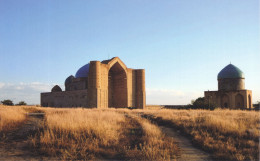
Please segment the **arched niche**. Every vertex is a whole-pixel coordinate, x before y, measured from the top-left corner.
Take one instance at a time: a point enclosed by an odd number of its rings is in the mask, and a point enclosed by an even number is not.
[[[226,108],[230,107],[230,105],[229,96],[227,94],[223,94],[221,97],[221,106],[222,108]]]
[[[120,63],[121,62],[117,62],[113,64],[109,70],[108,75],[108,106],[111,107],[127,107],[127,75],[126,71]]]
[[[244,108],[244,98],[241,94],[237,94],[235,97],[235,104],[236,108]]]

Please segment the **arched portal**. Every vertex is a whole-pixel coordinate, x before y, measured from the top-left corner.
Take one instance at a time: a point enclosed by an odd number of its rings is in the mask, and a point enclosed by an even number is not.
[[[251,105],[252,104],[251,101],[251,96],[249,94],[248,96],[249,108],[251,109],[252,108]]]
[[[225,94],[221,96],[221,106],[222,108],[226,108],[230,107],[229,98],[227,94]]]
[[[244,108],[244,99],[242,95],[241,94],[237,94],[235,98],[235,102],[236,108]]]
[[[127,77],[126,72],[122,66],[117,62],[110,68],[108,76],[108,106],[111,107],[127,107]]]

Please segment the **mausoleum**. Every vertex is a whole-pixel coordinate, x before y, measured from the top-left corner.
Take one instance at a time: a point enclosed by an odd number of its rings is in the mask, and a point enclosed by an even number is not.
[[[237,67],[232,64],[229,64],[224,68],[220,71],[217,77],[218,81],[218,91],[204,91],[205,99],[209,102],[214,104],[218,107],[235,109],[246,108],[251,108],[252,106],[252,91],[250,90],[245,89],[245,77],[243,72]]]
[[[133,107],[142,109],[145,108],[146,103],[145,82],[145,69],[132,69],[127,67],[117,56],[113,58],[108,60],[101,61],[91,61],[82,67],[76,72],[75,76],[71,75],[65,81],[65,92],[57,85],[52,88],[51,92],[45,93],[41,93],[41,106],[46,107],[77,107],[100,108],[104,108],[113,107],[117,108],[128,107]]]

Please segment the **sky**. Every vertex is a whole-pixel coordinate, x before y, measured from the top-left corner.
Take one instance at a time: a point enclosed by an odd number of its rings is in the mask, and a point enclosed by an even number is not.
[[[231,62],[245,73],[245,88],[253,91],[253,103],[260,101],[260,33],[259,0],[165,0],[161,1],[155,0],[53,0],[0,0],[0,100],[11,99],[16,103],[23,100],[29,104],[40,104],[40,93],[50,91],[53,86],[59,84],[64,91],[64,81],[70,75],[74,75],[80,67],[93,60],[100,61],[117,56],[130,68],[145,69],[146,83],[146,98],[147,104],[174,105],[184,105],[199,97],[203,97],[205,90],[217,90],[217,73]]]

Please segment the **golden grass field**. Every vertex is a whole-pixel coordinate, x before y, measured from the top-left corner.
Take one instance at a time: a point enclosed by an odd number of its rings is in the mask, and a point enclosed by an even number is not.
[[[57,109],[47,108],[43,111],[46,113],[44,130],[32,139],[33,146],[42,152],[52,156],[57,156],[64,160],[89,159],[129,159],[134,160],[138,157],[138,160],[158,160],[173,159],[178,152],[177,148],[172,139],[165,137],[155,125],[151,124],[148,120],[140,118],[136,118],[129,113],[129,111],[123,110],[114,110],[84,109],[80,108],[76,109]]]
[[[10,108],[9,106],[1,106],[0,104],[0,134],[7,131],[11,130],[16,127],[20,125],[20,124],[26,120],[25,110],[23,108],[17,107],[15,106]]]
[[[149,110],[139,111],[152,116],[152,119],[156,120],[161,123],[173,127],[181,129],[183,133],[190,136],[194,143],[201,147],[205,150],[214,154],[215,157],[220,159],[235,160],[259,160],[259,147],[260,125],[260,113],[255,111],[228,110],[218,109],[213,111],[205,110],[166,110]]]
[[[172,110],[168,109],[148,110],[110,109],[59,108],[48,108],[21,106],[0,106],[0,133],[7,129],[11,130],[22,123],[26,120],[25,112],[45,112],[44,125],[34,136],[30,137],[31,147],[35,149],[41,154],[52,156],[65,160],[76,160],[80,159],[89,160],[101,159],[134,160],[167,160],[176,159],[177,155],[182,155],[173,139],[165,135],[156,124],[167,126],[180,131],[185,135],[192,140],[195,145],[212,154],[214,158],[229,160],[259,160],[260,113],[255,111],[227,110],[217,109],[213,111],[205,110]]]

